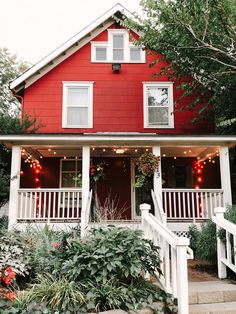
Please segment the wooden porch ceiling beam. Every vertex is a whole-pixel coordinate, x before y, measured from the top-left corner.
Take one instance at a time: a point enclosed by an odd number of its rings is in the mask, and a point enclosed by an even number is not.
[[[187,146],[191,147],[196,146],[221,146],[223,145],[229,147],[236,145],[236,136],[168,136],[160,136],[156,135],[154,136],[136,135],[132,136],[126,135],[103,135],[105,136],[97,135],[53,135],[28,134],[24,135],[0,135],[0,143],[8,144],[10,147],[14,144],[23,145],[76,145],[80,146],[85,145],[93,146],[96,145],[118,145],[127,146],[132,145],[136,146],[139,145],[148,146],[158,145],[162,147],[173,146]]]

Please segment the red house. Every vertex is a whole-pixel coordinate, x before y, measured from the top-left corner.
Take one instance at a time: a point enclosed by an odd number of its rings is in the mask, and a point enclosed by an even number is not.
[[[157,63],[156,67],[150,69],[149,65],[158,55],[149,53],[134,45],[128,31],[115,22],[114,16],[121,14],[131,16],[126,9],[118,4],[87,27],[11,83],[11,89],[21,101],[24,112],[37,118],[41,125],[36,134],[14,135],[1,136],[0,141],[12,147],[12,161],[9,215],[10,226],[17,225],[22,228],[28,223],[46,223],[63,226],[81,222],[82,229],[86,228],[92,208],[99,202],[97,209],[100,220],[116,220],[125,223],[139,223],[140,217],[139,205],[144,202],[151,204],[154,212],[158,216],[158,208],[164,208],[170,228],[177,231],[186,230],[189,223],[199,222],[212,216],[213,207],[231,204],[231,190],[228,148],[236,144],[236,136],[222,136],[214,135],[213,124],[203,122],[196,125],[190,123],[197,113],[193,111],[178,111],[178,106],[190,104],[193,99],[189,97],[182,98],[177,106],[175,101],[183,94],[179,88],[180,80],[169,81],[167,76],[153,76],[165,63]],[[137,168],[134,161],[148,151],[161,158],[159,168],[146,182],[142,188],[135,188],[134,185]],[[91,204],[91,190],[93,190],[93,200]],[[138,37],[134,29],[132,35]]]

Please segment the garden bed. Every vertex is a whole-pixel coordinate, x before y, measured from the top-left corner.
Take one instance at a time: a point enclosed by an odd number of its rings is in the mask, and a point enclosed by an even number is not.
[[[1,248],[0,255],[0,314],[7,314],[41,313],[48,314],[56,313],[60,314],[67,313],[97,313],[117,309],[123,310],[123,313],[138,313],[143,314],[156,313],[177,313],[174,299],[156,286],[144,279],[141,274],[157,272],[161,273],[160,264],[159,248],[153,245],[151,241],[142,238],[142,231],[115,227],[111,226],[93,230],[86,240],[80,240],[80,229],[74,229],[69,232],[56,232],[46,227],[42,230],[31,228],[24,232],[14,231],[9,232],[5,230],[0,233],[0,244]]]

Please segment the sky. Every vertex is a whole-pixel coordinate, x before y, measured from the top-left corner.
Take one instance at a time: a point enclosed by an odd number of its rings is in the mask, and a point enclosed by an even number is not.
[[[34,64],[40,60],[93,21],[108,10],[118,2],[132,12],[140,12],[139,0],[0,0],[0,48],[7,47],[12,54],[17,53],[18,58],[31,64]]]

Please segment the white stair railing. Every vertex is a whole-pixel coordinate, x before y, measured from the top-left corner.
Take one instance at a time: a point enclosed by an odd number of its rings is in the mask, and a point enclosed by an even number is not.
[[[213,222],[217,225],[217,247],[218,277],[222,279],[227,277],[227,267],[229,267],[232,271],[236,273],[236,225],[230,222],[224,218],[225,208],[223,207],[219,207],[214,209],[215,216],[212,217]],[[220,229],[225,230],[225,241],[220,238],[218,233]]]
[[[85,205],[82,209],[81,214],[81,226],[80,224],[81,230],[81,238],[84,238],[86,235],[88,231],[89,224],[91,212],[91,208],[92,194],[92,190],[90,190],[87,196],[85,201]]]
[[[156,217],[153,216],[149,211],[151,207],[149,204],[142,204],[140,207],[142,218],[142,223],[141,227],[146,238],[152,240],[154,244],[160,247],[160,252],[162,275],[158,278],[162,287],[165,291],[174,294],[172,295],[178,299],[178,314],[189,314],[188,303],[188,286],[187,263],[187,248],[189,244],[189,239],[184,237],[178,237],[163,223]]]
[[[161,222],[166,225],[167,221],[167,218],[162,206],[161,200],[158,194],[157,196],[153,190],[151,190],[151,194],[154,206],[155,218],[156,216],[159,220]]]

